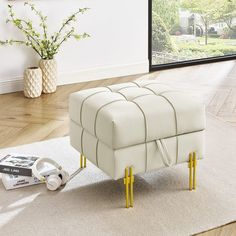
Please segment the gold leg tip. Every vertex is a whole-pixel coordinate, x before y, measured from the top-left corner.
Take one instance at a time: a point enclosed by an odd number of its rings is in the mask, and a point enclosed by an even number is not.
[[[134,182],[133,169],[132,167],[128,168],[129,167],[125,168],[125,175],[124,179],[125,189],[126,205],[126,209],[127,208],[133,207],[134,203],[133,205],[133,184]]]

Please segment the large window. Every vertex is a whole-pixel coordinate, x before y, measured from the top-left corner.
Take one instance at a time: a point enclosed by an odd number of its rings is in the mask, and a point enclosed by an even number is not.
[[[150,29],[151,30],[150,37],[150,51],[151,67],[175,64],[182,64],[188,62],[204,61],[206,59],[216,59],[233,58],[236,54],[236,0],[153,0],[150,4],[150,10],[151,16],[149,24],[151,24]]]

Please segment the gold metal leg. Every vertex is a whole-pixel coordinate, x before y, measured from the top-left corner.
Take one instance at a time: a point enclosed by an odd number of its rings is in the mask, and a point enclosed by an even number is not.
[[[134,203],[134,199],[133,188],[134,179],[133,172],[133,167],[130,167],[130,207],[133,207]]]
[[[86,157],[85,156],[81,154],[80,157],[80,168],[86,168],[87,163],[86,162]]]
[[[80,168],[83,168],[83,156],[84,155],[80,154]]]
[[[188,165],[189,169],[189,190],[191,191],[193,188],[193,183],[192,179],[193,173],[192,175],[193,161],[193,157],[191,152],[189,155],[189,167]]]
[[[193,152],[193,189],[196,190],[196,171],[197,161],[196,152]]]
[[[85,156],[84,158],[84,168],[86,168],[87,164],[87,160]]]
[[[129,181],[128,170],[128,166],[125,170],[125,177],[124,181],[126,194],[126,208],[129,208]]]
[[[133,167],[128,168],[128,166],[125,170],[125,176],[124,181],[125,187],[126,203],[126,208],[133,207],[134,203],[134,199],[133,186],[134,180],[133,171]]]
[[[196,188],[196,173],[197,159],[196,152],[194,152],[189,154],[189,166],[188,164],[189,170],[189,190],[192,191],[190,190],[195,190]]]

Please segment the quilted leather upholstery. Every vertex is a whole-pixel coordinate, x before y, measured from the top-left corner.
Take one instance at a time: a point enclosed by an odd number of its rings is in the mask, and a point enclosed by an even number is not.
[[[134,169],[134,174],[145,172],[149,170],[162,168],[187,161],[189,152],[196,151],[198,154],[198,158],[203,158],[204,150],[205,110],[204,106],[193,98],[185,95],[180,92],[171,90],[169,87],[154,81],[137,82],[125,83],[111,86],[84,90],[71,94],[69,103],[70,123],[70,137],[72,146],[85,155],[88,159],[114,179],[118,179],[124,176],[124,171],[125,167],[133,165]],[[167,150],[168,158],[164,158],[162,149]]]
[[[176,91],[171,91],[169,87],[152,81],[142,81],[144,82],[128,83],[114,85],[106,87],[86,90],[75,93],[70,96],[70,118],[76,123],[84,128],[88,132],[102,141],[111,148],[116,149],[164,138],[170,137],[195,131],[200,131],[205,129],[205,115],[204,106],[190,97],[182,94]]]

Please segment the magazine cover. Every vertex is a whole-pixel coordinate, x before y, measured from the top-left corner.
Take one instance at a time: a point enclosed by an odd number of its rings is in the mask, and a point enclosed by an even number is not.
[[[17,154],[8,154],[7,156],[3,157],[0,161],[0,173],[11,174],[13,175],[30,176],[31,178],[32,174],[32,170],[31,168],[37,159],[39,159],[39,157],[33,156],[29,156]]]
[[[2,181],[4,186],[6,190],[14,189],[27,186],[33,185],[41,183],[38,179],[34,177],[22,176],[6,174],[2,174]]]
[[[4,187],[8,190],[24,187],[42,183],[35,177],[23,176],[8,174],[2,174],[2,180]],[[54,173],[58,170],[55,167],[46,163],[44,163],[39,169],[39,171],[41,174],[42,175],[46,177],[46,178],[53,173]]]

